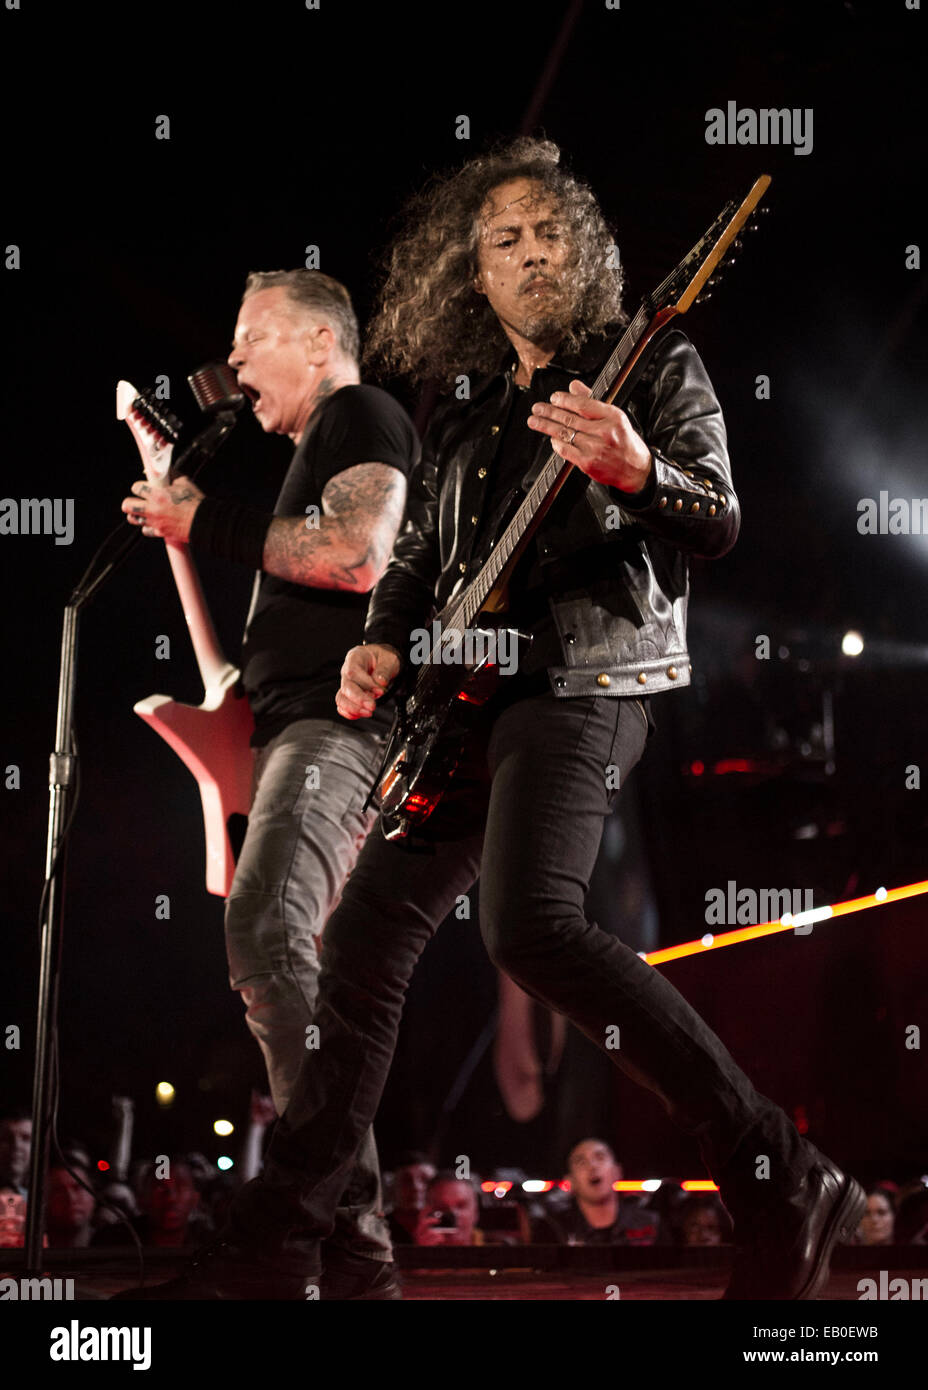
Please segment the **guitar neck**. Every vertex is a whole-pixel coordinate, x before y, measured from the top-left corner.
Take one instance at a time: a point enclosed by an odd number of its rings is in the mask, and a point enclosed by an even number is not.
[[[716,220],[670,275],[646,298],[599,373],[592,388],[592,396],[607,403],[624,402],[629,395],[645,350],[675,316],[686,312],[714,284],[723,267],[740,245],[740,231],[754,220],[756,210],[771,180],[766,174],[759,177],[741,204],[727,203]],[[449,606],[452,616],[445,626],[468,627],[482,610],[499,607],[515,566],[574,466],[552,451],[493,551],[492,555],[469,586]]]
[[[167,487],[170,477],[172,453],[180,431],[180,422],[149,393],[139,394],[131,383],[123,380],[117,385],[117,418],[126,422],[139,449],[147,479],[155,487]],[[225,682],[234,670],[222,653],[205,600],[196,567],[186,544],[164,542],[204,687],[208,691]]]
[[[187,545],[164,542],[187,625],[204,688],[208,690],[221,682],[231,668],[221,650],[203,593],[198,573]]]
[[[499,539],[489,559],[459,600],[465,626],[469,626],[482,610],[493,606],[491,595],[503,589],[536,530],[547,513],[574,466],[552,451],[511,521]],[[672,308],[655,313],[645,302],[631,322],[598,375],[592,387],[592,397],[613,403],[624,387],[630,388],[632,374],[646,348],[675,314]]]

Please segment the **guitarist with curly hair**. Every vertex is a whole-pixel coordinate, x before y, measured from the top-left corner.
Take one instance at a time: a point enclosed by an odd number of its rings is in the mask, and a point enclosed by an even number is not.
[[[392,558],[372,595],[363,641],[345,657],[336,705],[344,719],[370,720],[388,691],[406,693],[409,735],[382,788],[394,811],[369,838],[328,928],[318,1011],[321,1048],[307,1057],[259,1178],[239,1194],[223,1241],[164,1292],[164,1297],[299,1297],[300,1280],[316,1279],[345,1173],[377,1107],[391,1061],[408,979],[432,932],[480,875],[480,927],[491,959],[532,997],[569,1018],[632,1078],[658,1095],[672,1120],[693,1136],[735,1222],[739,1248],[727,1299],[811,1299],[824,1287],[834,1242],[854,1231],[864,1202],[860,1187],[800,1136],[782,1109],[758,1093],[719,1040],[665,977],[585,917],[584,902],[610,804],[646,748],[653,695],[687,685],[687,555],[721,557],[735,544],[740,520],[720,407],[702,362],[687,339],[662,319],[647,352],[639,351],[663,311],[647,303],[622,337],[621,272],[611,264],[612,239],[590,190],[562,169],[556,146],[524,139],[432,183],[416,201],[394,246],[369,348],[393,369],[452,388],[430,425]],[[475,711],[461,745],[432,738],[472,704],[467,686],[432,682],[446,658],[442,633],[426,666],[416,637],[440,613],[457,630],[489,607],[523,637],[520,660]],[[625,374],[621,407],[590,388],[605,364]],[[669,283],[679,313],[690,306],[685,281],[703,254],[696,247]],[[430,773],[411,766],[428,747],[436,749]],[[769,1159],[769,1179],[758,1180],[760,1155]]]

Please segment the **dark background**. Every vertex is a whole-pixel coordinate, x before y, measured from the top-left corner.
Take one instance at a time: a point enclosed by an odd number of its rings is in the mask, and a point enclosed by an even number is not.
[[[303,265],[306,245],[319,245],[322,269],[348,283],[364,324],[395,214],[428,176],[527,126],[559,142],[570,165],[596,189],[627,266],[630,306],[664,277],[730,199],[770,172],[769,215],[713,298],[682,323],[700,349],[725,410],[744,524],[737,548],[720,562],[693,564],[692,688],[654,701],[659,732],[608,830],[596,885],[596,918],[639,948],[701,937],[707,890],[725,885],[811,888],[816,905],[925,878],[925,790],[905,789],[906,766],[928,773],[928,536],[859,536],[858,498],[924,494],[925,271],[905,269],[905,247],[924,243],[924,13],[893,4],[631,4],[414,6],[323,1],[319,12],[275,1],[239,10],[161,4],[107,12],[25,3],[2,16],[8,71],[4,244],[20,246],[21,270],[5,270],[4,496],[74,497],[77,533],[70,548],[43,536],[0,536],[5,579],[2,765],[21,768],[20,790],[3,788],[2,1023],[21,1027],[23,1048],[3,1051],[0,1111],[30,1098],[37,945],[62,606],[140,469],[133,440],[114,416],[115,381],[170,376],[172,409],[194,420],[184,375],[227,350],[246,272]],[[162,548],[145,543],[82,620],[77,711],[82,787],[70,852],[60,1026],[61,1135],[78,1134],[104,1153],[114,1091],[136,1098],[138,1152],[236,1152],[210,1130],[220,1113],[242,1125],[262,1064],[226,983],[221,901],[205,895],[199,801],[190,775],[131,712],[134,701],[157,690],[197,703],[202,695]],[[925,1022],[925,898],[666,968],[758,1081],[842,1158],[873,1177],[925,1171],[924,1063],[902,1045],[905,1025]],[[378,1129],[385,1164],[411,1143],[556,1177],[566,1145],[594,1130],[614,1143],[631,1177],[657,1171],[701,1175],[695,1147],[575,1033],[539,1120],[522,1127],[506,1120],[485,1050],[452,1114],[439,1113],[461,1065],[492,1017],[496,985],[473,921],[446,923],[418,969]],[[706,110],[732,99],[743,107],[813,107],[813,150],[706,145]],[[247,419],[200,483],[270,506],[291,451]],[[236,654],[252,576],[208,557],[198,561],[224,646]],[[820,734],[825,695],[835,710],[834,772]],[[864,633],[864,656],[842,659],[837,646],[849,626]],[[153,1086],[167,1078],[178,1088],[172,1111],[157,1111]],[[155,920],[156,895],[170,895],[171,920]],[[171,661],[154,659],[158,635],[171,637]],[[154,139],[156,116],[170,116],[170,141]],[[770,636],[772,659],[755,659],[757,635]],[[771,400],[755,399],[757,375],[770,376]],[[470,117],[470,141],[454,138],[460,114]]]

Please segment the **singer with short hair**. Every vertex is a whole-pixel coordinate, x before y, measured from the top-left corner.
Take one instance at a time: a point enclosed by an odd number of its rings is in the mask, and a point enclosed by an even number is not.
[[[386,708],[364,725],[342,717],[334,708],[344,651],[362,640],[369,593],[385,568],[403,514],[407,475],[419,454],[416,433],[403,408],[384,390],[360,382],[358,325],[346,287],[318,271],[296,270],[251,274],[247,281],[228,360],[262,430],[288,436],[296,447],[272,516],[237,500],[208,496],[183,475],[162,488],[137,480],[121,508],[144,535],[191,545],[258,570],[244,641],[241,676],[255,719],[254,793],[246,835],[224,914],[231,987],[242,993],[248,1026],[263,1050],[274,1107],[284,1113],[307,1045],[317,995],[319,938],[377,814],[364,806],[380,765],[393,714]],[[381,1198],[379,1165],[373,1135],[369,1129],[349,1179],[327,1253],[328,1297],[398,1298]]]

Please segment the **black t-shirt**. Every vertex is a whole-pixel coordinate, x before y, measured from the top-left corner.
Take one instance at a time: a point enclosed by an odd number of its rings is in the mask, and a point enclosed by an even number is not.
[[[294,583],[263,573],[246,634],[242,658],[243,681],[255,719],[254,745],[261,747],[290,723],[303,718],[328,718],[349,727],[383,730],[390,726],[393,708],[382,700],[370,720],[344,721],[334,704],[345,652],[362,641],[369,596],[346,591],[322,589]],[[418,454],[418,437],[405,411],[388,393],[369,385],[350,385],[337,390],[316,411],[294,454],[273,512],[278,517],[301,517],[311,505],[322,509],[322,492],[331,477],[358,464],[375,462],[394,467],[407,477]]]
[[[590,1226],[577,1203],[572,1201],[564,1212],[548,1213],[536,1219],[532,1227],[532,1243],[548,1243],[578,1245],[650,1245],[664,1243],[665,1235],[659,1215],[648,1207],[626,1200],[620,1200],[615,1221],[608,1227],[601,1228]]]

